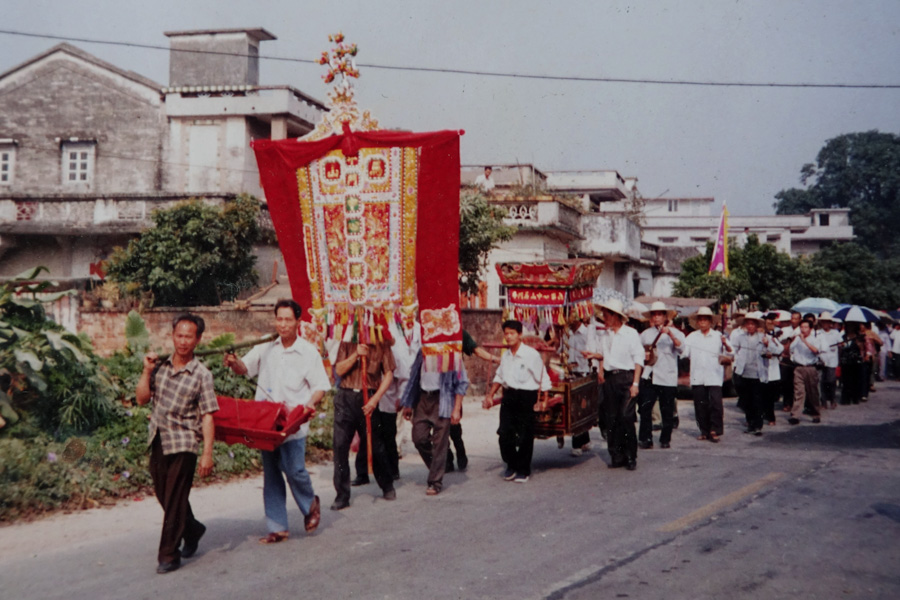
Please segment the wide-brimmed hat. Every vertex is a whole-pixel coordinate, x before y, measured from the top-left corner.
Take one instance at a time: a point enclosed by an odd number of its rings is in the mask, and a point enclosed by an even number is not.
[[[689,317],[689,321],[692,328],[699,329],[698,322],[699,317],[709,317],[712,321],[713,327],[719,323],[719,315],[714,314],[709,307],[702,306],[694,314]]]
[[[649,309],[643,313],[644,317],[648,319],[652,317],[652,313],[657,312],[665,312],[667,315],[667,319],[672,320],[677,315],[677,311],[673,309],[669,309],[663,302],[659,301],[654,301],[651,305]]]
[[[598,307],[621,316],[624,322],[628,320],[628,315],[624,312],[624,308],[622,302],[615,298],[610,298],[597,304]]]
[[[750,320],[756,321],[757,326],[764,326],[764,315],[758,311],[754,311],[747,314],[743,318],[743,322]]]
[[[818,322],[822,322],[825,321],[833,323],[838,323],[842,321],[839,319],[835,319],[830,312],[824,311],[826,312],[821,313],[818,318]]]

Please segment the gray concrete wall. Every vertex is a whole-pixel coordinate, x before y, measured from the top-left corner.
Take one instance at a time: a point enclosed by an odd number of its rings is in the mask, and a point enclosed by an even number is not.
[[[192,36],[171,37],[170,70],[170,87],[215,85],[255,85],[259,84],[258,53],[258,46],[252,45],[246,33],[224,33]],[[210,51],[234,54],[234,56],[222,54],[203,54],[195,52],[181,52],[177,50]]]

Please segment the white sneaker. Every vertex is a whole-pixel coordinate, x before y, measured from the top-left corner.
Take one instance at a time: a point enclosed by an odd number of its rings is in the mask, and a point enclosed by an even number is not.
[[[590,451],[592,447],[592,443],[590,442],[584,443],[581,449],[585,452],[586,452]]]
[[[582,456],[583,452],[582,448],[573,448],[570,453],[570,455],[574,457],[578,457]]]

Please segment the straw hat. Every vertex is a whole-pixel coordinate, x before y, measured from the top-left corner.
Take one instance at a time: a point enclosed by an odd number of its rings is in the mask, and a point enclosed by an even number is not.
[[[651,318],[654,312],[663,312],[667,313],[667,317],[670,321],[677,315],[677,311],[669,308],[663,302],[659,301],[654,301],[651,305],[649,309],[643,313],[644,317],[648,319]]]
[[[615,298],[610,298],[596,305],[601,308],[618,315],[625,321],[627,322],[628,318],[627,314],[624,312],[624,308],[622,302]]]
[[[743,319],[743,323],[750,320],[755,321],[758,327],[764,326],[764,315],[758,311],[748,313]]]
[[[833,318],[830,312],[825,311],[820,314],[818,318],[818,322],[825,321],[835,323],[842,322],[838,319]]]
[[[699,329],[698,320],[699,317],[709,317],[712,321],[712,326],[719,324],[719,315],[713,314],[709,307],[702,306],[694,314],[689,317],[689,321],[692,328]]]

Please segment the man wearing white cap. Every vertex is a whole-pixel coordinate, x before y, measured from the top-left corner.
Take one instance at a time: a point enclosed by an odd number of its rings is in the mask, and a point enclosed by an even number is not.
[[[718,432],[723,430],[723,417],[722,388],[724,377],[724,366],[719,356],[730,354],[732,350],[727,337],[711,328],[719,318],[707,307],[702,307],[690,318],[691,326],[697,329],[686,337],[682,356],[690,359],[690,380],[697,424],[700,430],[699,440],[709,440],[715,443],[719,441]]]
[[[598,358],[603,376],[604,411],[608,428],[607,439],[611,462],[608,466],[612,468],[624,467],[632,471],[636,469],[637,439],[635,430],[636,412],[636,398],[638,394],[640,377],[644,362],[644,350],[637,331],[625,324],[628,318],[619,299],[610,299],[600,305],[607,328],[606,335],[601,338],[599,353],[590,354],[589,358]]]
[[[818,319],[821,329],[816,335],[820,349],[819,358],[823,367],[821,374],[822,408],[836,408],[836,369],[838,365],[838,349],[843,340],[843,334],[834,329],[834,320],[830,312],[823,312]]]
[[[656,301],[644,315],[650,319],[651,325],[640,334],[641,342],[651,356],[655,356],[655,362],[650,368],[650,385],[644,387],[639,400],[640,424],[638,438],[640,448],[645,449],[653,448],[651,415],[654,405],[658,400],[662,419],[662,427],[659,440],[661,448],[669,448],[674,424],[678,370],[678,356],[682,354],[685,337],[683,333],[670,324],[676,312],[667,308],[663,302]]]

